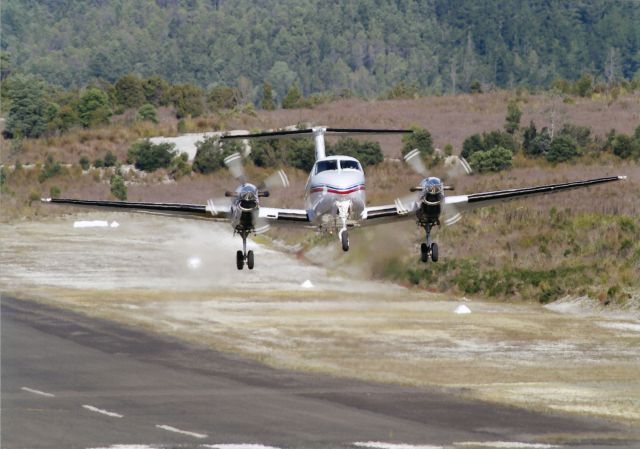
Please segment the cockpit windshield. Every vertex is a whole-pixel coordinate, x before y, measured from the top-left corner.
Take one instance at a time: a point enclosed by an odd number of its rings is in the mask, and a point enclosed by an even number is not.
[[[322,161],[318,161],[317,164],[316,169],[316,173],[319,173],[325,171],[332,170],[336,170],[338,169],[337,160],[324,160]]]
[[[353,160],[340,160],[340,165],[341,169],[351,169],[360,171],[361,170],[358,162]]]

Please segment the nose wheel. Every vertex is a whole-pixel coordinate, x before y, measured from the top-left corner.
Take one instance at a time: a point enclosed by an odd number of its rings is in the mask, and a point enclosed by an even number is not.
[[[241,233],[243,240],[243,250],[238,250],[236,254],[236,264],[238,270],[243,270],[246,261],[247,268],[251,271],[254,267],[254,254],[252,250],[246,251],[246,240],[249,233]]]
[[[349,242],[348,231],[344,230],[346,231],[342,231],[341,236],[341,243],[343,251],[346,252],[349,250]]]
[[[439,252],[437,243],[431,241],[430,233],[432,224],[428,223],[425,225],[426,237],[427,242],[421,244],[421,262],[428,262],[430,257],[433,262],[437,262],[439,258]]]

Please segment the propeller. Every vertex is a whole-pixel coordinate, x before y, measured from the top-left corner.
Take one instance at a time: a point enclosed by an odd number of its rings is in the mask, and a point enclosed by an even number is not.
[[[441,149],[435,149],[435,155],[443,159],[444,177],[450,181],[464,175],[469,175],[473,173],[472,169],[468,163],[463,157],[455,155],[446,155]],[[418,174],[425,178],[429,176],[429,172],[418,149],[414,149],[405,155],[404,158],[408,165]],[[412,195],[408,195],[400,199],[396,199],[396,206],[401,207],[408,212],[412,212],[419,207],[420,195],[415,195],[416,192],[422,192],[423,188],[422,185],[411,187]],[[443,217],[443,223],[447,225],[453,224],[459,221],[462,217],[460,213],[454,205],[449,203],[442,209]],[[443,185],[443,190],[454,190],[454,187],[449,185]]]

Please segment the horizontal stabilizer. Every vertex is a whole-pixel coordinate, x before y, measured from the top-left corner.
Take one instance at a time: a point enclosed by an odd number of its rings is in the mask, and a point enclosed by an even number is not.
[[[402,129],[373,129],[351,128],[320,128],[310,128],[294,130],[271,131],[251,134],[239,135],[229,135],[220,137],[224,140],[241,140],[245,139],[260,140],[287,138],[306,137],[313,136],[317,130],[323,130],[325,135],[340,135],[344,136],[348,135],[365,134],[409,134],[413,132],[412,130]]]

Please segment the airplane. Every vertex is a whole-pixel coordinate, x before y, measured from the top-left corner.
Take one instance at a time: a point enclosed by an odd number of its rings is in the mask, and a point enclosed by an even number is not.
[[[309,228],[336,234],[343,250],[349,251],[349,230],[353,228],[414,219],[425,232],[425,242],[421,243],[420,258],[424,263],[431,259],[434,263],[439,260],[438,246],[431,238],[431,231],[436,225],[457,223],[463,212],[520,198],[558,192],[627,179],[626,176],[612,176],[564,183],[459,195],[448,196],[443,193],[452,189],[439,178],[428,175],[417,150],[407,153],[404,159],[424,177],[420,183],[410,188],[413,195],[406,199],[398,199],[392,204],[369,207],[366,203],[365,176],[362,166],[357,159],[345,155],[326,156],[324,135],[406,134],[414,131],[402,129],[359,129],[319,127],[302,129],[264,132],[253,134],[220,136],[222,141],[243,139],[276,139],[314,136],[315,162],[306,183],[304,194],[304,209],[262,207],[259,199],[270,196],[268,186],[289,185],[284,172],[280,171],[271,176],[260,187],[246,181],[242,167],[242,155],[235,153],[225,159],[225,163],[240,184],[233,192],[227,191],[224,196],[231,201],[222,204],[211,199],[206,204],[160,203],[49,198],[41,199],[46,203],[64,204],[203,219],[225,220],[230,222],[233,232],[242,236],[243,248],[236,253],[236,268],[241,271],[245,264],[251,271],[256,263],[253,251],[247,251],[247,236],[265,232],[271,225]],[[464,159],[453,156],[447,162],[453,161],[453,166],[462,166],[466,172],[471,172]]]

